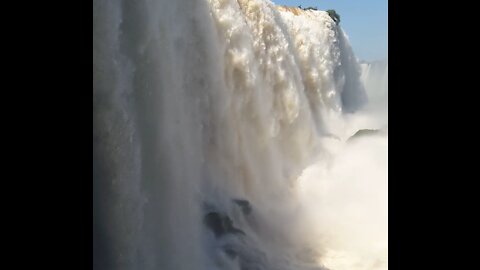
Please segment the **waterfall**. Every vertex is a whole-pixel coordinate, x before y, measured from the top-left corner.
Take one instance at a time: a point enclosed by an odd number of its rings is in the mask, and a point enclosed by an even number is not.
[[[352,243],[365,242],[364,230],[350,230],[346,227],[334,234],[330,229],[351,219],[351,208],[346,215],[345,204],[330,202],[359,186],[361,192],[368,193],[364,184],[386,185],[386,135],[378,136],[351,144],[346,142],[360,123],[355,118],[368,103],[369,98],[362,75],[362,69],[353,53],[346,34],[325,12],[278,6],[267,0],[93,0],[93,241],[94,269],[234,270],[386,269],[386,241],[384,208],[380,209],[381,215],[364,215],[381,228],[373,254],[358,252],[360,245],[345,246],[345,237],[351,237]],[[357,180],[348,185],[348,177],[356,177],[352,170],[360,163],[364,167]],[[386,200],[382,195],[377,201],[368,196],[367,207]],[[374,145],[376,153],[370,155],[365,145]],[[358,155],[366,157],[368,162],[357,163]],[[335,259],[336,254],[343,254],[344,262]],[[338,218],[333,217],[336,208],[341,213]],[[328,179],[342,179],[335,185]]]

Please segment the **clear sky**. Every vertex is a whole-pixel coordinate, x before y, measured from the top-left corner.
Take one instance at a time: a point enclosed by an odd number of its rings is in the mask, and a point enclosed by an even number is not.
[[[310,7],[316,7],[321,10],[335,9],[340,16],[341,21],[340,24],[349,37],[350,42],[357,57],[361,60],[365,60],[369,61],[386,59],[388,50],[388,0],[270,0],[273,2],[280,5]]]

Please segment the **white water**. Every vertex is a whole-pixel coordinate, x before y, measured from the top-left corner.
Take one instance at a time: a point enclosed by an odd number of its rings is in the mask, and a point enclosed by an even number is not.
[[[209,269],[274,270],[300,269],[386,269],[386,230],[387,140],[385,136],[375,136],[346,143],[347,139],[360,128],[376,128],[386,124],[384,116],[380,122],[369,106],[361,78],[361,69],[342,30],[322,11],[295,11],[279,8],[266,0],[178,0],[110,1],[95,0],[93,4],[93,110],[94,269]],[[218,238],[203,224],[206,206],[228,215],[245,236],[230,234]],[[253,212],[247,216],[232,200],[237,198],[249,200]],[[231,247],[237,256],[232,259],[225,252],[225,246]]]
[[[377,61],[369,63],[362,63],[360,64],[362,71],[361,79],[363,81],[369,97],[369,103],[367,108],[378,116],[386,116],[388,113],[388,61]]]

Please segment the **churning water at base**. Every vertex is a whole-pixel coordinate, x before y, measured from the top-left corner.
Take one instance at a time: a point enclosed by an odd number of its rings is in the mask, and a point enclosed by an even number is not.
[[[374,98],[366,82],[376,77],[362,73],[344,32],[325,12],[279,7],[267,0],[93,0],[93,241],[94,269],[231,270],[340,270],[387,269],[387,117],[378,117],[384,110],[371,109],[373,99],[383,109],[387,98]],[[361,129],[376,131],[368,135],[357,133]]]

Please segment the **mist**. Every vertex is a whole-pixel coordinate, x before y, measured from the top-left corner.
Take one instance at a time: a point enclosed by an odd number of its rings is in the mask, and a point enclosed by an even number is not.
[[[347,33],[324,11],[278,6],[267,0],[146,0],[132,1],[94,0],[93,5],[93,243],[94,269],[239,270],[340,270],[387,269],[387,157],[388,151],[387,70],[359,62],[350,45]]]

